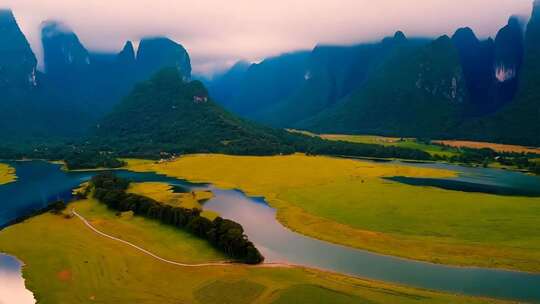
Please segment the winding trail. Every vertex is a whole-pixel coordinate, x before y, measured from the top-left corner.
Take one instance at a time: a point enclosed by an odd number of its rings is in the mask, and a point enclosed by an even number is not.
[[[211,263],[189,264],[181,263],[173,261],[160,257],[153,253],[127,241],[112,236],[100,231],[90,224],[84,217],[79,214],[72,208],[71,213],[78,217],[84,224],[94,232],[102,236],[127,245],[132,247],[143,253],[152,257],[162,262],[178,266],[187,267],[201,267],[216,266],[220,266],[241,265],[236,263],[230,262],[217,262]]]

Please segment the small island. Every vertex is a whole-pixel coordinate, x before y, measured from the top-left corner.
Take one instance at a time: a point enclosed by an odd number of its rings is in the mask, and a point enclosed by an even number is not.
[[[15,169],[10,166],[6,164],[0,163],[0,185],[10,183],[16,180],[16,178]]]

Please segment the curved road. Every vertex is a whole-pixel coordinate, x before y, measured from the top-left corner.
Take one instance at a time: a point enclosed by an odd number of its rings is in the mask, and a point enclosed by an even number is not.
[[[112,236],[100,231],[91,225],[84,217],[79,214],[73,209],[70,211],[76,216],[89,228],[96,233],[104,237],[123,243],[136,249],[147,255],[148,255],[160,261],[170,264],[178,266],[187,267],[194,267],[217,266],[222,266],[235,265],[231,262],[219,262],[209,263],[193,264],[189,264],[181,263],[173,261],[160,257],[155,254],[136,245],[124,240]]]

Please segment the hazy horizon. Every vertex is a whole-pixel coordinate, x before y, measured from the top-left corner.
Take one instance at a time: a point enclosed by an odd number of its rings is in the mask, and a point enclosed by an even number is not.
[[[452,0],[418,0],[413,3],[397,0],[382,0],[374,4],[366,0],[343,0],[330,3],[320,0],[298,0],[270,2],[256,2],[244,0],[230,0],[225,7],[219,0],[204,0],[196,3],[167,0],[143,0],[135,2],[124,0],[117,0],[112,4],[102,0],[89,1],[75,0],[42,0],[37,3],[31,0],[0,0],[0,8],[12,9],[18,22],[41,62],[42,54],[39,31],[40,23],[47,20],[59,20],[74,30],[87,49],[96,52],[119,52],[126,40],[136,41],[145,36],[167,36],[186,47],[191,56],[194,73],[208,75],[224,69],[239,60],[258,61],[264,58],[287,52],[311,49],[318,44],[332,44],[345,45],[378,40],[401,29],[408,36],[434,37],[445,34],[451,35],[459,27],[469,26],[482,38],[493,36],[505,24],[511,15],[529,16],[533,0],[499,0],[496,6],[490,0],[469,0],[466,5],[457,5]]]

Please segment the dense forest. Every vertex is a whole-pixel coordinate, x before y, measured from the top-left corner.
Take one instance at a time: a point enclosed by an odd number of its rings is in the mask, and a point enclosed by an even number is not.
[[[134,214],[157,220],[164,224],[170,225],[187,231],[199,237],[207,240],[215,247],[221,250],[232,258],[248,264],[257,264],[262,262],[264,258],[252,242],[247,238],[241,225],[231,220],[225,219],[218,217],[212,221],[200,215],[201,209],[187,209],[179,207],[175,207],[158,202],[150,198],[125,192],[130,182],[127,180],[117,177],[111,173],[103,173],[92,178],[91,182],[94,192],[94,197],[105,204],[110,208],[121,212],[132,211]]]

